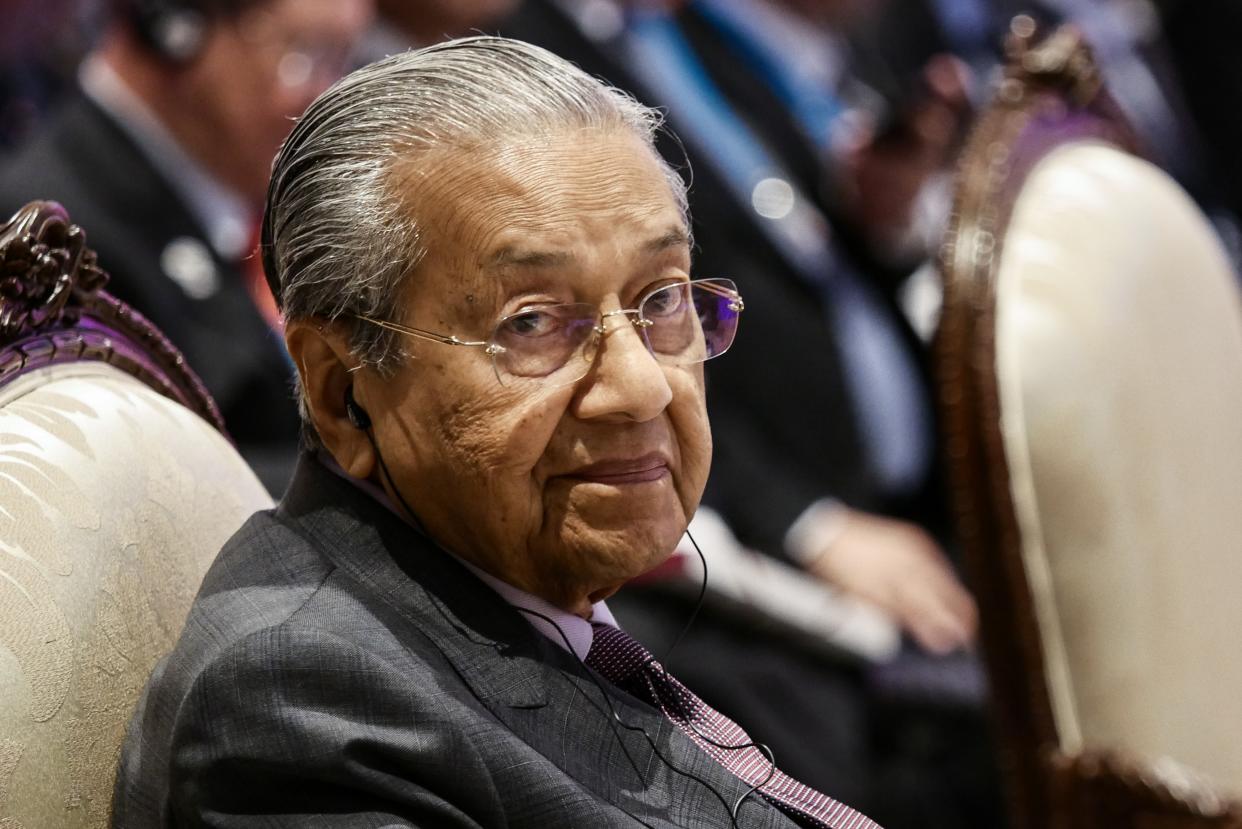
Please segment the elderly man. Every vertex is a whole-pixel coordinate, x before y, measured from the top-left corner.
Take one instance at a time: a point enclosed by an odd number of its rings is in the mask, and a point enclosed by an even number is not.
[[[704,488],[711,452],[701,363],[731,346],[743,303],[728,279],[692,280],[684,188],[651,146],[657,115],[549,53],[521,42],[478,37],[404,54],[358,71],[313,104],[276,159],[265,220],[264,262],[287,319],[287,341],[298,370],[307,434],[313,444],[278,509],[254,516],[226,546],[207,576],[178,645],[154,675],[129,731],[113,808],[116,826],[730,827],[870,827],[867,818],[782,774],[768,751],[696,697],[615,625],[604,602],[623,582],[661,563],[681,537]]]

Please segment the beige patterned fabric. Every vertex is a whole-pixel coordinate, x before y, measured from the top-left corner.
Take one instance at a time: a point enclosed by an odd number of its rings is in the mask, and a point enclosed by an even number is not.
[[[1034,591],[1059,732],[1066,751],[1090,747],[1122,748],[1153,763],[1178,762],[1217,781],[1229,793],[1242,796],[1242,667],[1237,636],[1242,629],[1242,308],[1234,275],[1209,224],[1171,180],[1153,166],[1106,146],[1082,141],[1056,150],[1040,163],[1025,182],[1006,234],[998,278],[997,357],[1004,443],[1022,532],[1026,570]]]
[[[197,416],[118,370],[97,362],[43,368],[0,390],[0,829],[103,827],[107,822],[115,766],[125,725],[153,665],[174,643],[201,577],[220,545],[253,511],[271,506],[266,492],[227,440]]]

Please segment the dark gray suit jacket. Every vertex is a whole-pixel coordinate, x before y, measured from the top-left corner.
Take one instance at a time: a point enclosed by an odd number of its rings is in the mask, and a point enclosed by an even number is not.
[[[307,456],[278,509],[254,515],[225,547],[209,571],[176,648],[154,674],[129,728],[114,801],[114,826],[317,827],[728,827],[728,806],[747,790],[652,708],[590,674],[580,662],[539,634],[491,589],[375,501]],[[740,827],[786,827],[796,825],[760,798],[751,795],[739,811]],[[668,762],[657,757],[646,737],[626,726],[643,728]],[[625,725],[615,723],[599,686]]]

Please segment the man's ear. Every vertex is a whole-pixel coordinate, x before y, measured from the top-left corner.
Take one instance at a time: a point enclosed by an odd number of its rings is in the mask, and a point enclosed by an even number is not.
[[[291,321],[286,327],[285,338],[287,347],[299,374],[302,391],[311,421],[325,448],[342,468],[354,478],[368,479],[375,468],[375,453],[368,434],[350,421],[346,405],[346,395],[353,383],[359,363],[349,350],[346,329],[342,324],[316,319]]]

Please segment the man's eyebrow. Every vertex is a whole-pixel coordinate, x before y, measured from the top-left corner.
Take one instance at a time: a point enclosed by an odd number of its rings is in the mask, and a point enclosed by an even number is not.
[[[485,260],[484,264],[485,268],[497,268],[513,266],[541,268],[561,267],[571,263],[575,260],[574,254],[566,251],[552,251],[527,249],[511,246],[504,246]]]
[[[650,254],[660,253],[673,247],[690,246],[691,239],[686,229],[682,227],[674,227],[643,245],[643,252]]]
[[[577,258],[573,252],[530,249],[510,245],[506,245],[495,252],[484,261],[484,267],[489,269],[515,266],[520,267],[543,268],[561,267],[574,263]],[[681,227],[675,227],[641,245],[640,250],[646,254],[656,254],[672,248],[691,245],[691,240],[687,231]]]

